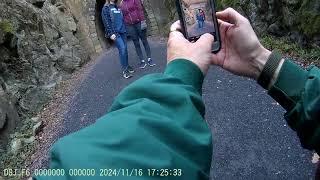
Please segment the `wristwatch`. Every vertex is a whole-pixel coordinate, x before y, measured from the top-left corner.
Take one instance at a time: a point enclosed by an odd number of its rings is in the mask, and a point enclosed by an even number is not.
[[[273,50],[266,63],[262,72],[258,78],[257,83],[263,87],[263,88],[268,89],[268,87],[272,79],[274,74],[276,71],[278,67],[280,62],[281,62],[282,56],[277,50]]]

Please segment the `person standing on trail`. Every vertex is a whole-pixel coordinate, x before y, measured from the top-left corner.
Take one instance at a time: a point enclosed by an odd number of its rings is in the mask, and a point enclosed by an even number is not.
[[[203,18],[203,22],[204,21],[206,20],[206,16],[204,11],[201,9],[200,8],[200,13]]]
[[[196,18],[198,22],[198,28],[200,29],[204,27],[205,15],[204,11],[200,9],[198,9],[198,11],[196,15]]]
[[[136,51],[137,54],[140,61],[139,66],[143,70],[148,64],[151,68],[152,67],[156,65],[153,61],[151,55],[151,51],[148,40],[147,39],[147,25],[144,14],[144,11],[141,0],[122,0],[120,4],[120,7],[124,15],[124,18],[128,32],[128,35],[132,38]],[[141,49],[140,42],[140,38],[142,42],[147,56],[147,63],[145,60]]]
[[[163,73],[147,75],[128,86],[116,97],[108,113],[102,117],[94,124],[77,132],[60,139],[52,148],[50,169],[96,169],[96,177],[86,177],[86,179],[98,179],[102,169],[106,168],[106,174],[114,174],[121,179],[161,179],[206,180],[210,179],[210,173],[213,148],[211,131],[205,120],[205,105],[202,98],[202,88],[205,77],[211,65],[217,65],[237,75],[249,77],[255,80],[282,106],[286,109],[285,119],[291,128],[296,131],[304,148],[315,151],[320,155],[320,69],[314,66],[304,70],[290,60],[284,58],[276,51],[271,52],[262,46],[248,20],[232,8],[217,13],[222,43],[221,51],[217,54],[211,54],[214,37],[210,34],[204,34],[194,44],[188,41],[181,32],[181,26],[178,21],[171,26],[167,49],[167,66]],[[38,177],[41,179],[50,179],[51,177]],[[62,177],[52,177],[54,179],[66,179]],[[128,177],[128,171],[135,177]],[[78,179],[75,177],[67,177],[71,179]]]
[[[118,0],[106,0],[106,2],[102,9],[102,14],[101,12],[103,22],[105,29],[106,37],[111,39],[116,45],[119,52],[120,62],[122,70],[122,76],[127,79],[131,77],[134,72],[133,68],[129,65],[128,60],[127,39],[127,34],[124,22],[124,18],[120,8],[118,8],[117,4]]]
[[[201,19],[199,10],[197,10],[196,13],[196,18],[198,26],[198,29],[202,28],[201,27],[200,19]]]

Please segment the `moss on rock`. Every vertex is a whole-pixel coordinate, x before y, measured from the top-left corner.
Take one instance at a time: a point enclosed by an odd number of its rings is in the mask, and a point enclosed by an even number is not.
[[[11,23],[7,20],[2,20],[4,21],[0,21],[0,28],[3,32],[8,33],[13,33],[14,29],[13,31],[13,27]]]

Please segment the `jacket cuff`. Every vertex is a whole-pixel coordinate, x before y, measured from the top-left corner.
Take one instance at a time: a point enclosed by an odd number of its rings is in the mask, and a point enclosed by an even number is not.
[[[307,79],[308,73],[299,66],[292,62],[288,60],[285,60],[280,71],[277,79],[275,83],[270,89],[268,93],[272,97],[278,102],[288,111],[290,111],[295,105],[299,100],[301,96],[301,94],[304,90],[305,83]]]
[[[201,95],[202,93],[202,86],[204,78],[204,76],[202,72],[198,67],[197,65],[190,61],[185,59],[178,59],[174,60],[168,64],[164,73],[165,75],[169,75],[177,78],[184,82],[185,84],[193,86]]]

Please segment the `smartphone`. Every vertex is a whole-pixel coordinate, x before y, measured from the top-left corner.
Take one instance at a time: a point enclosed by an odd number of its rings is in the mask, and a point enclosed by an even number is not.
[[[221,47],[221,43],[219,29],[217,20],[216,15],[215,4],[214,0],[176,0],[176,4],[177,10],[182,27],[182,32],[187,39],[192,42],[198,40],[200,36],[206,33],[211,33],[214,37],[214,42],[212,48],[212,53],[217,53]]]

